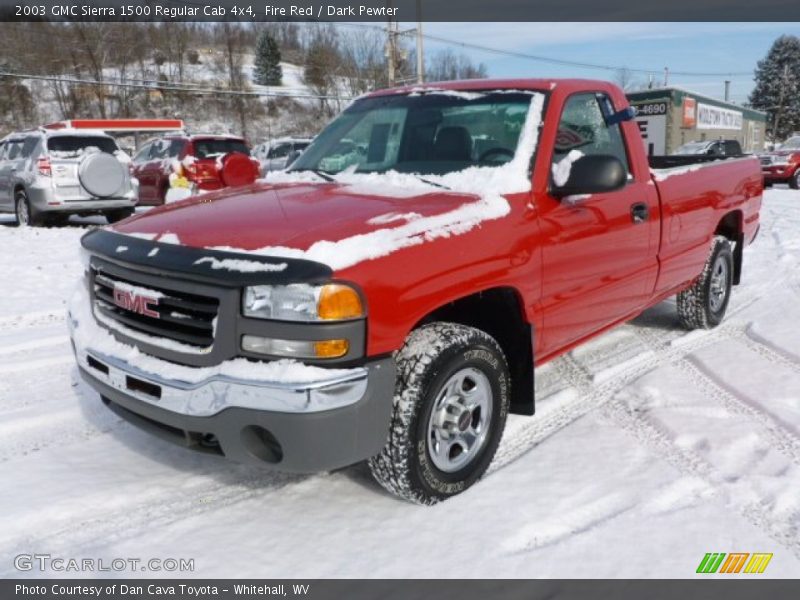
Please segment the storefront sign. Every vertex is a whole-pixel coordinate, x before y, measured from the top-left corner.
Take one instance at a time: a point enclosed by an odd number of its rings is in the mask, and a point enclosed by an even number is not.
[[[701,103],[697,104],[697,129],[742,130],[743,115],[741,112]]]
[[[696,124],[696,102],[695,98],[683,97],[682,114],[682,127],[687,128],[694,128]]]

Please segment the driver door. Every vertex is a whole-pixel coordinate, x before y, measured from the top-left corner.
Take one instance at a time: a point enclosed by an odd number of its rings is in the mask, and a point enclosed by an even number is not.
[[[635,174],[631,172],[629,154],[620,124],[606,125],[606,117],[615,111],[609,97],[596,93],[582,93],[568,97],[561,115],[557,139],[551,162],[550,189],[570,171],[565,163],[575,157],[575,150],[584,155],[613,155],[621,161],[628,173],[627,186],[613,192],[562,198],[547,194],[539,205],[541,230],[544,237],[542,254],[543,264],[542,302],[545,354],[557,351],[641,309],[649,300],[657,270],[658,228],[659,219],[657,194],[649,179],[649,172]]]

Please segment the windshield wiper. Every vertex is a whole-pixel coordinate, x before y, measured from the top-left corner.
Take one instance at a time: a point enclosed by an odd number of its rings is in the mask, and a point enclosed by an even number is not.
[[[453,189],[443,184],[438,183],[427,179],[415,174],[411,174],[415,177],[420,181],[427,184],[444,189],[449,190]]]
[[[290,169],[289,172],[311,172],[327,182],[336,182],[336,179],[334,177],[327,173],[318,169],[308,168],[303,168],[301,169]]]

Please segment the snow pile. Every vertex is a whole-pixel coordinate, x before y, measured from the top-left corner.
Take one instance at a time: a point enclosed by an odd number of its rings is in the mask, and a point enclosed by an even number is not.
[[[209,263],[212,269],[217,270],[222,269],[244,273],[265,272],[279,272],[287,269],[287,263],[283,263],[273,264],[241,259],[218,259],[214,257],[204,257],[195,261],[195,265]]]
[[[368,224],[375,225],[382,225],[394,222],[401,221],[409,222],[421,218],[422,215],[414,212],[404,213],[391,212],[371,218],[367,222]]]
[[[579,150],[571,150],[563,159],[552,165],[552,169],[553,181],[556,186],[560,187],[566,184],[571,173],[572,164],[585,155]]]

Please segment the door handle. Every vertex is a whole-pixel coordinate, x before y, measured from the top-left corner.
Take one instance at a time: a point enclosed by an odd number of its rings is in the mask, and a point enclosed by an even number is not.
[[[632,204],[630,209],[632,221],[635,224],[639,224],[644,222],[648,220],[649,216],[649,209],[647,204],[643,202]]]

